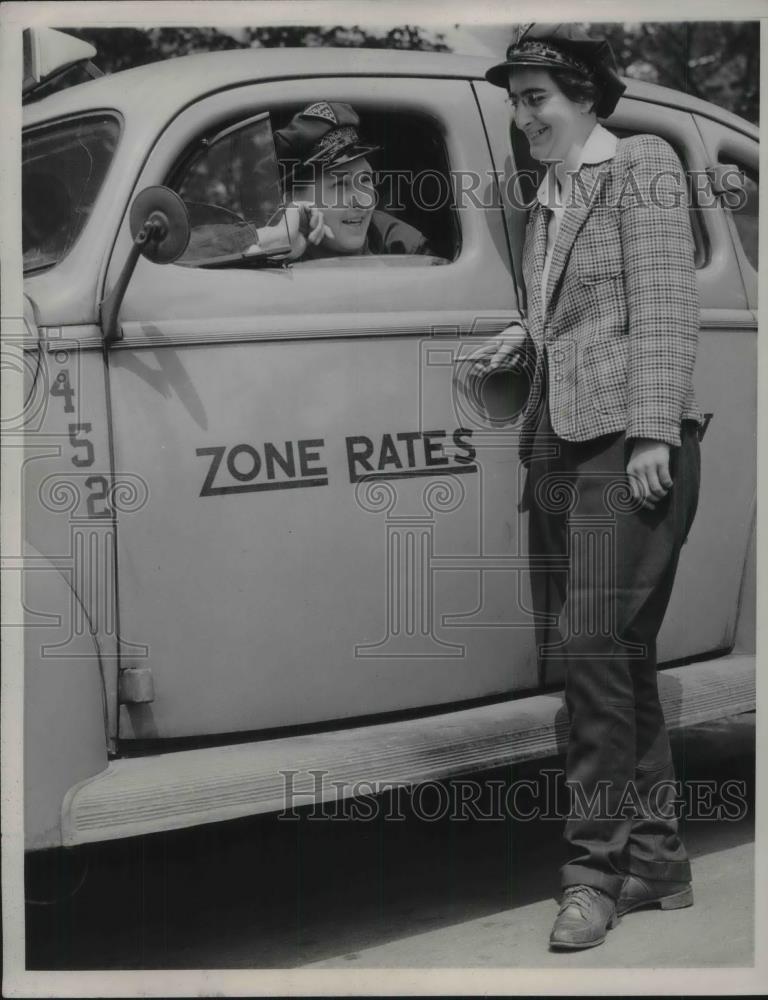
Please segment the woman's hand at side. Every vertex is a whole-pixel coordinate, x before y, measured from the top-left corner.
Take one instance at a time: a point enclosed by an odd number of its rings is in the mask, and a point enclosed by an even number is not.
[[[641,502],[644,508],[653,510],[658,502],[666,496],[673,485],[669,469],[670,445],[664,442],[648,439],[635,439],[627,469],[633,497]]]
[[[526,343],[528,336],[527,332],[522,325],[515,323],[506,328],[492,338],[481,348],[472,354],[474,361],[470,372],[475,375],[481,375],[493,370],[518,371],[522,366],[527,352]]]

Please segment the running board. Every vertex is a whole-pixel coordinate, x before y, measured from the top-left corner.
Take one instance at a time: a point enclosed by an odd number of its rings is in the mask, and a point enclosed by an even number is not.
[[[62,843],[67,846],[134,836],[290,809],[313,803],[369,794],[389,786],[414,784],[560,754],[566,749],[568,723],[562,693],[537,695],[428,717],[302,736],[112,761],[105,771],[69,789],[62,806]],[[668,728],[672,729],[755,710],[755,655],[734,655],[659,671],[659,687]]]

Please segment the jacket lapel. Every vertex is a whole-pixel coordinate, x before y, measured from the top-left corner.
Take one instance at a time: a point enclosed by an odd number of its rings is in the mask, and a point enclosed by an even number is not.
[[[546,252],[547,232],[549,213],[538,201],[532,209],[532,214],[530,220],[530,230],[527,244],[531,249],[531,257],[529,263],[530,279],[527,283],[529,328],[534,340],[541,340],[543,336],[543,325],[544,321],[542,305],[541,286],[541,278],[543,270]]]
[[[610,164],[583,165],[574,185],[571,198],[567,205],[555,244],[547,282],[546,297],[547,308],[541,322],[546,322],[556,297],[556,291],[569,257],[574,241],[599,198],[600,192],[610,169]],[[539,290],[539,306],[541,309],[541,294]],[[544,246],[546,250],[546,231],[544,237]],[[538,273],[540,282],[541,269]]]

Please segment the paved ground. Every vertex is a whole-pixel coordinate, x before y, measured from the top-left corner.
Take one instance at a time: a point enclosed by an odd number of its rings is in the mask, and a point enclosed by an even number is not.
[[[556,909],[557,869],[561,859],[560,821],[519,822],[508,819],[428,822],[411,808],[400,822],[377,818],[286,822],[269,817],[104,845],[91,854],[88,878],[79,892],[62,905],[28,907],[28,967],[37,969],[454,967],[577,966],[695,967],[740,966],[752,964],[754,715],[701,726],[674,736],[677,773],[691,787],[702,780],[715,781],[714,802],[720,801],[724,781],[744,781],[750,808],[739,821],[701,820],[684,823],[684,835],[693,863],[696,905],[683,911],[643,911],[625,916],[603,946],[577,954],[551,954],[545,944]],[[541,768],[562,768],[561,758],[518,769],[475,776],[489,790],[495,781],[537,777]]]

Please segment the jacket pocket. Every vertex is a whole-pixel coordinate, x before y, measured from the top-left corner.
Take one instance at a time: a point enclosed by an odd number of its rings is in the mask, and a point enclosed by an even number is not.
[[[588,265],[584,268],[578,268],[577,271],[579,280],[582,284],[589,285],[600,284],[604,282],[617,280],[623,278],[623,266],[613,269],[609,266],[604,269],[589,267]]]
[[[580,247],[575,255],[576,275],[581,283],[589,285],[622,279],[624,274],[623,260],[621,254],[607,253],[600,253],[593,249],[587,253],[588,247]]]

